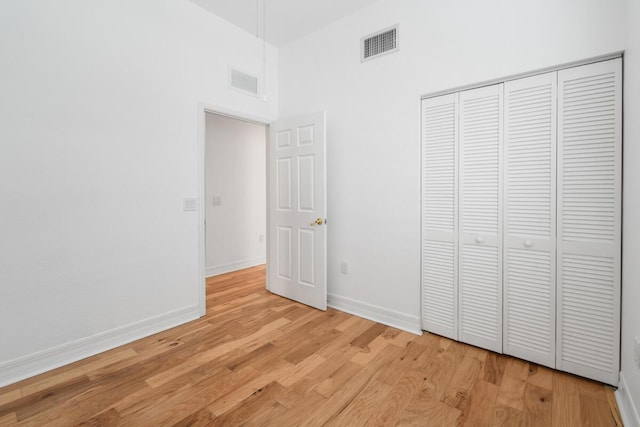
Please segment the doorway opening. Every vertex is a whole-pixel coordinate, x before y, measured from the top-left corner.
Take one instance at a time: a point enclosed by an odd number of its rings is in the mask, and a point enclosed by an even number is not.
[[[266,125],[208,112],[205,119],[205,255],[206,278],[266,263],[266,132]]]
[[[207,257],[207,228],[213,226],[212,222],[220,215],[230,217],[221,209],[213,209],[227,207],[235,203],[236,199],[244,194],[228,193],[229,197],[225,196],[218,188],[209,186],[211,196],[207,196],[207,139],[211,139],[208,135],[215,137],[216,133],[213,126],[207,126],[207,122],[225,119],[229,120],[226,133],[233,134],[233,126],[240,128],[247,124],[261,127],[263,160],[261,165],[262,171],[262,184],[263,194],[262,199],[265,207],[254,214],[260,215],[263,226],[264,232],[258,231],[253,240],[257,241],[258,246],[268,247],[269,237],[266,227],[268,220],[268,213],[266,207],[268,194],[267,181],[268,166],[266,158],[267,144],[267,134],[271,120],[267,118],[227,109],[219,106],[199,102],[198,111],[198,178],[199,188],[198,231],[199,240],[198,245],[198,279],[199,285],[198,289],[199,311],[201,316],[206,315],[206,278],[211,275],[222,274],[223,270],[231,271],[232,268],[241,269],[242,262],[237,257],[236,261],[225,262],[220,254]],[[251,259],[255,262],[266,263],[267,252],[264,257],[257,256],[243,260],[246,264]],[[218,249],[208,249],[215,254]],[[208,212],[212,218],[207,221]],[[241,215],[248,213],[246,208]],[[241,250],[232,253],[237,255]],[[255,171],[251,171],[251,175],[255,175]]]

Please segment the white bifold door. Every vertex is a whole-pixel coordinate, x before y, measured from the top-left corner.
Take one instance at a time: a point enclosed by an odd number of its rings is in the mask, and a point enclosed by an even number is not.
[[[325,113],[319,113],[280,121],[270,125],[270,137],[268,147],[268,173],[269,177],[268,230],[267,287],[272,292],[325,311],[327,306],[326,215],[326,204]]]
[[[556,244],[556,87],[557,73],[553,72],[526,78],[505,82],[505,155],[504,186],[505,192],[504,215],[504,353],[552,367],[555,363],[555,336],[556,282],[555,278]]]
[[[423,328],[444,336],[500,352],[502,348],[502,268],[501,183],[502,125],[503,115],[502,98],[503,84],[423,100],[422,111],[423,132],[422,143],[422,313]]]
[[[621,183],[622,127],[621,102],[622,98],[621,59],[617,59],[564,70],[558,71],[558,249],[558,267],[557,271],[558,289],[558,339],[557,368],[612,384],[617,384],[619,373],[621,231]]]
[[[622,102],[621,63],[617,58],[422,100],[422,328],[451,338],[614,385],[618,384],[620,320]]]
[[[458,231],[457,167],[458,157],[457,131],[458,127],[457,116],[458,94],[452,94],[423,100],[422,107],[422,290],[422,325],[423,329],[457,340],[458,336]]]
[[[475,345],[498,352],[502,352],[502,193],[501,188],[502,156],[503,84],[498,84],[459,93],[459,212],[460,224],[459,247],[459,280],[460,340]]]

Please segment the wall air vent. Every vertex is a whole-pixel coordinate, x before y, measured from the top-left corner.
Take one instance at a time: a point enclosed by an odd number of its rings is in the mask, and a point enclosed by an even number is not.
[[[239,90],[251,95],[258,96],[258,77],[245,73],[233,68],[230,68],[230,72],[229,81],[231,87]]]
[[[362,62],[388,54],[399,51],[398,25],[377,32],[361,38],[361,60]]]

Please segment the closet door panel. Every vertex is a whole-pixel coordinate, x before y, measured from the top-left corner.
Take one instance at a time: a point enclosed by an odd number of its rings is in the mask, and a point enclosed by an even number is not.
[[[422,329],[458,340],[457,279],[457,253],[458,249],[457,218],[457,114],[457,94],[422,100],[422,265]]]
[[[558,339],[557,368],[617,386],[619,373],[621,227],[621,60],[617,59],[569,69],[558,72],[559,99],[558,176]]]
[[[460,233],[459,264],[459,306],[460,316],[459,335],[461,341],[498,352],[502,351],[502,231],[501,211],[502,201],[501,183],[503,107],[502,103],[503,85],[499,84],[459,93],[459,163],[460,167],[459,196]]]
[[[504,213],[505,230],[504,265],[504,353],[555,368],[556,312],[555,246],[556,232],[556,128],[557,72],[505,82],[505,132],[504,155],[505,160],[504,181],[505,194]]]

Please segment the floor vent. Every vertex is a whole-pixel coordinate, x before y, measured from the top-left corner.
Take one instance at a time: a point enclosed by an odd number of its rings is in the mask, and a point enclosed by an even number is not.
[[[380,31],[361,38],[361,61],[363,62],[384,55],[399,51],[398,36],[398,25]]]
[[[237,89],[246,93],[256,96],[258,95],[258,77],[248,74],[242,72],[232,68],[230,68],[230,86],[235,89]]]

